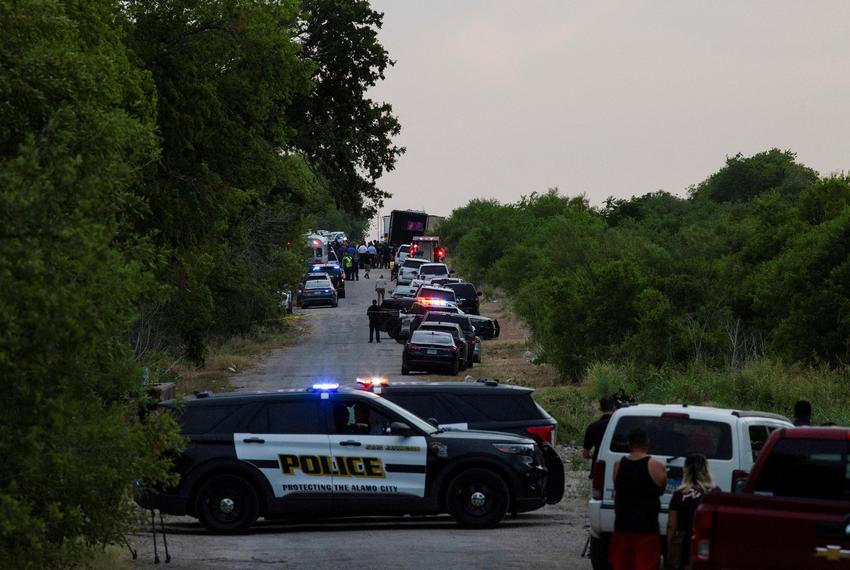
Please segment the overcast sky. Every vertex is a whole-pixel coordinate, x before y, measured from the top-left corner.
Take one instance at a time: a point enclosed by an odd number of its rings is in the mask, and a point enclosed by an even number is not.
[[[689,1],[439,0],[371,0],[374,8],[386,14],[380,40],[397,62],[371,96],[391,103],[403,126],[399,142],[408,148],[395,169],[378,183],[393,195],[383,210],[414,208],[442,215],[478,196],[514,202],[522,195],[556,186],[565,194],[585,193],[595,205],[609,196],[628,197],[662,189],[679,194],[722,166],[726,156],[741,152],[748,155],[773,147],[795,150],[799,160],[823,173],[849,169],[850,161],[850,1]]]

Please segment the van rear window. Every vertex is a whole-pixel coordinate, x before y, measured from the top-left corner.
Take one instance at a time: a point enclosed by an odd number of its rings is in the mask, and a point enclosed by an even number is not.
[[[609,450],[616,453],[628,453],[628,435],[634,428],[643,428],[648,432],[650,445],[649,454],[676,457],[686,457],[691,454],[704,454],[708,459],[729,460],[733,455],[731,426],[727,423],[676,417],[638,416],[622,416],[617,423]]]

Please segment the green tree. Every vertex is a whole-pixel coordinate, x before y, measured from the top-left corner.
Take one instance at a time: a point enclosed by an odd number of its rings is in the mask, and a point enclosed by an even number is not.
[[[402,129],[389,104],[377,102],[368,97],[367,91],[383,78],[385,70],[393,64],[387,51],[378,41],[378,32],[382,25],[383,15],[373,10],[367,0],[302,0],[303,16],[299,23],[299,40],[303,48],[302,56],[315,64],[312,76],[315,89],[295,99],[287,115],[296,133],[292,143],[305,154],[326,180],[338,207],[358,217],[369,217],[388,195],[377,187],[376,182],[385,171],[391,171],[404,150],[392,141]]]
[[[3,394],[0,406],[0,558],[5,566],[17,568],[59,567],[74,564],[88,547],[116,541],[132,519],[129,492],[132,480],[166,481],[168,463],[160,456],[162,449],[179,446],[170,417],[154,414],[143,424],[137,413],[143,376],[124,340],[135,317],[136,301],[153,282],[146,268],[146,243],[130,237],[127,221],[140,206],[134,185],[141,168],[157,158],[151,79],[128,62],[115,3],[102,1],[79,3],[24,1],[0,4],[0,150],[0,212],[4,220],[0,238],[0,372]]]

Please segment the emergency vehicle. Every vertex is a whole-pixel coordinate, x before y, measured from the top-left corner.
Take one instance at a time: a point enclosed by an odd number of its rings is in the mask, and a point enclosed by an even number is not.
[[[184,402],[169,401],[160,405],[176,415],[189,444],[175,461],[180,480],[176,487],[145,493],[138,500],[144,507],[160,509],[163,513],[194,516],[210,531],[230,531],[248,528],[259,517],[328,517],[449,513],[462,528],[489,528],[498,524],[506,514],[536,510],[546,504],[547,472],[543,452],[534,439],[502,433],[479,431],[449,431],[434,426],[397,405],[370,392],[345,388],[333,383],[319,383],[308,389],[214,395],[201,394]]]
[[[445,248],[440,245],[440,238],[437,236],[414,236],[410,246],[410,254],[412,257],[424,259],[430,262],[436,262],[440,263],[444,261],[446,253]]]

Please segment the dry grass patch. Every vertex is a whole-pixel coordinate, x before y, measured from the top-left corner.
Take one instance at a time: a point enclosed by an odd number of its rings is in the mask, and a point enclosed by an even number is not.
[[[174,366],[174,372],[177,376],[177,394],[191,394],[197,391],[210,390],[216,392],[225,392],[234,390],[228,379],[258,365],[265,354],[273,350],[295,344],[304,336],[306,325],[302,318],[296,316],[287,318],[273,328],[261,327],[247,335],[236,336],[212,345],[204,367],[198,368],[182,363]]]

